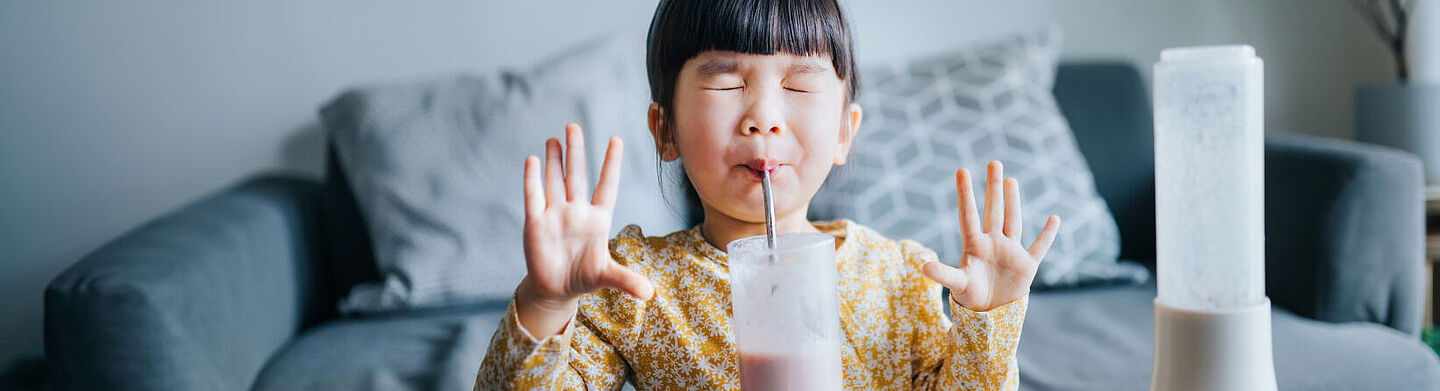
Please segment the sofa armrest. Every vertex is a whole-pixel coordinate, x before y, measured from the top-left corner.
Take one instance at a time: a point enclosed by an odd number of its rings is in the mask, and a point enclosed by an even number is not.
[[[322,262],[318,258],[319,184],[313,180],[271,175],[253,178],[139,227],[102,246],[63,272],[48,285],[45,295],[45,347],[60,389],[248,389],[269,357],[322,311],[316,301]]]
[[[1414,156],[1397,150],[1340,140],[1292,135],[1280,135],[1266,138],[1266,265],[1267,294],[1276,305],[1310,318],[1331,322],[1361,321],[1379,323],[1418,337],[1423,316],[1424,290],[1424,222],[1423,179],[1420,163]]]

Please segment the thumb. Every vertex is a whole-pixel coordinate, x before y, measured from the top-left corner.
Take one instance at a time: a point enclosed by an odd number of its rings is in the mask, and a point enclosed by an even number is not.
[[[963,292],[968,285],[969,280],[969,276],[961,270],[933,261],[929,261],[922,266],[921,273],[928,278],[950,289],[953,295]]]
[[[601,286],[614,288],[625,292],[638,299],[647,301],[651,299],[654,293],[654,287],[650,280],[644,276],[628,268],[617,263],[611,262],[608,268],[601,274],[600,279]]]

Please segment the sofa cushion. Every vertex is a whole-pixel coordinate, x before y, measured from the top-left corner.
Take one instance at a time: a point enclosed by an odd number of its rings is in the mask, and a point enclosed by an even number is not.
[[[1034,241],[1049,214],[1057,214],[1064,220],[1057,238],[1033,281],[1036,288],[1051,288],[1110,282],[1139,283],[1148,275],[1143,265],[1117,261],[1121,239],[1114,218],[1095,188],[1094,179],[1051,92],[1060,49],[1058,27],[1018,35],[924,59],[864,69],[859,102],[867,112],[852,152],[852,162],[833,173],[812,204],[813,218],[851,218],[888,236],[914,239],[935,250],[943,262],[956,264],[961,252],[954,171],[960,167],[972,169],[977,200],[984,200],[984,165],[992,159],[1004,162],[1007,175],[1021,181],[1023,243]]]
[[[486,305],[463,306],[398,314],[332,320],[311,328],[269,361],[254,385],[256,390],[469,390],[474,386],[475,375],[507,303],[494,303]]]
[[[484,305],[335,320],[311,328],[269,361],[255,384],[256,389],[358,390],[469,389],[507,303],[498,302]],[[1153,349],[1153,283],[1140,286],[1111,286],[1033,293],[1018,352],[1022,390],[1148,390]],[[1304,318],[1278,308],[1272,312],[1275,369],[1280,389],[1331,390],[1372,389],[1434,389],[1440,386],[1440,360],[1418,340],[1376,323],[1331,324]]]
[[[1154,340],[1153,300],[1156,293],[1154,284],[1140,286],[1102,287],[1032,294],[1018,352],[1022,390],[1149,390]],[[1272,340],[1275,369],[1279,390],[1415,390],[1440,388],[1440,363],[1435,353],[1416,339],[1393,329],[1374,323],[1327,323],[1301,317],[1277,307],[1272,312]]]
[[[343,313],[366,313],[461,304],[509,297],[525,270],[521,240],[523,220],[521,185],[524,157],[543,154],[546,138],[563,136],[563,125],[572,121],[585,127],[591,179],[597,177],[609,136],[622,136],[627,146],[614,218],[616,232],[626,224],[638,224],[650,232],[670,232],[686,228],[684,204],[677,210],[666,209],[657,172],[656,157],[645,120],[649,101],[644,62],[644,37],[637,34],[620,34],[583,45],[530,70],[458,75],[431,80],[359,87],[347,91],[321,109],[321,120],[330,136],[368,232],[381,280],[357,285],[340,304]],[[666,193],[683,194],[676,183]]]

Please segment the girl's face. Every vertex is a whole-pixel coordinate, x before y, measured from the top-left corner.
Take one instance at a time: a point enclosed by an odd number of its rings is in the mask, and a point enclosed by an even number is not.
[[[825,56],[799,56],[787,54],[759,55],[720,51],[707,51],[686,62],[677,78],[672,109],[665,113],[652,104],[652,130],[666,115],[673,115],[674,139],[657,135],[658,147],[663,159],[669,161],[682,157],[687,174],[705,206],[708,219],[715,211],[744,222],[764,224],[762,170],[770,171],[777,218],[807,211],[809,202],[826,178],[833,165],[843,165],[861,117],[859,105],[845,104],[846,86]]]

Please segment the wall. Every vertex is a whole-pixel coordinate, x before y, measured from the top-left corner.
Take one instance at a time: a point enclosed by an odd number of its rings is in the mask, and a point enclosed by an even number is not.
[[[0,2],[0,248],[0,362],[1,369],[13,358],[42,355],[42,288],[54,276],[83,255],[137,225],[259,171],[280,169],[318,176],[323,141],[314,124],[314,109],[337,91],[353,83],[405,80],[462,71],[482,71],[504,66],[522,66],[596,34],[623,29],[643,29],[653,12],[654,1],[447,1],[425,2],[339,1],[179,2],[140,0],[120,3],[68,1]],[[1334,137],[1350,137],[1349,94],[1355,83],[1389,77],[1388,56],[1344,0],[1196,1],[1166,0],[1017,1],[911,1],[845,0],[856,36],[858,56],[862,64],[934,52],[997,33],[1027,30],[1053,22],[1065,27],[1068,58],[1122,58],[1149,67],[1162,47],[1250,41],[1267,61],[1268,124],[1273,128]]]
[[[1209,1],[1147,0],[1091,0],[1087,1],[1054,1],[1052,12],[1055,20],[1067,28],[1067,52],[1070,57],[1122,57],[1142,65],[1147,77],[1162,48],[1177,46],[1242,43],[1250,43],[1265,61],[1266,121],[1267,129],[1341,138],[1353,138],[1351,95],[1356,85],[1392,81],[1394,72],[1390,54],[1346,0],[1213,0]]]

